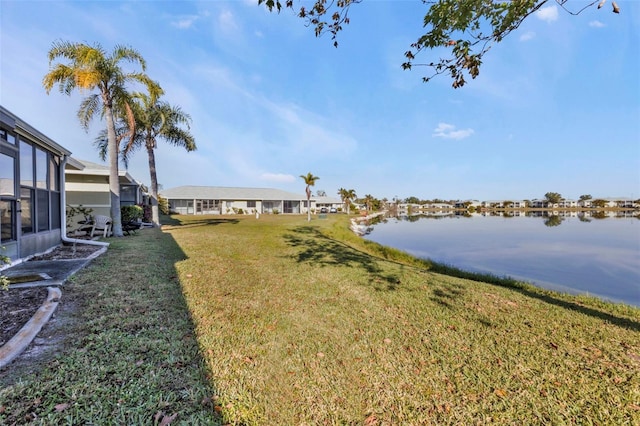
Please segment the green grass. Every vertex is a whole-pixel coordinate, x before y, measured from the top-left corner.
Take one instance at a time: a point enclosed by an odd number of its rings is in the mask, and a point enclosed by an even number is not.
[[[162,230],[147,230],[134,237],[115,240],[109,251],[75,279],[68,291],[89,296],[77,311],[86,324],[76,326],[77,343],[39,373],[27,376],[0,391],[0,424],[33,412],[46,423],[154,424],[155,413],[178,414],[174,423],[252,425],[337,424],[640,424],[640,309],[547,291],[499,277],[471,275],[445,265],[435,265],[357,237],[347,230],[347,218],[339,214],[307,223],[306,216],[264,215],[257,220],[252,216],[172,216]],[[55,404],[69,402],[69,408],[57,413]]]
[[[11,364],[0,385],[0,424],[91,424],[110,425],[159,424],[177,414],[172,424],[207,424],[216,422],[215,406],[211,398],[215,391],[208,381],[174,265],[185,256],[170,236],[156,230],[143,230],[135,236],[109,240],[111,245],[107,253],[95,260],[63,287],[61,303],[56,314],[66,337],[56,356],[42,365]]]
[[[430,264],[358,238],[348,232],[345,218],[336,216],[307,223],[302,217],[264,216],[258,220],[245,218],[231,222],[213,218],[179,218],[183,223],[168,229],[188,257],[177,265],[203,354],[214,379],[225,420],[232,424],[376,424],[380,424],[565,423],[630,424],[640,420],[640,360],[639,311],[633,308],[548,292],[525,285],[509,286],[509,280],[494,279],[493,285],[429,272]]]

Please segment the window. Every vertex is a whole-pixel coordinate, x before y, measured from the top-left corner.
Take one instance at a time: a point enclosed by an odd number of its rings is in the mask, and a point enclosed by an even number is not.
[[[15,225],[14,210],[15,201],[3,200],[0,203],[0,242],[15,241],[16,237],[15,232]]]
[[[14,145],[16,144],[16,138],[14,134],[5,129],[0,129],[0,139],[4,140]]]
[[[49,230],[49,191],[38,189],[37,192],[37,228],[38,232],[46,231]]]
[[[43,150],[39,148],[36,148],[36,187],[40,189],[48,189],[48,182],[47,178],[48,174],[48,164],[47,153]]]
[[[20,212],[22,227],[22,234],[29,234],[34,232],[33,221],[33,201],[34,196],[33,194],[34,190],[27,188],[21,188],[20,207]]]
[[[60,193],[51,191],[51,229],[61,229],[61,221],[60,198]]]
[[[15,197],[15,159],[7,154],[0,153],[0,196],[4,196]]]
[[[252,201],[247,201],[247,208],[255,208],[256,206],[256,201],[254,200]]]
[[[298,201],[289,200],[285,200],[284,203],[284,208],[283,213],[290,213],[288,214],[295,213],[300,213],[300,204],[302,204]]]
[[[131,185],[120,185],[120,199],[121,205],[135,205],[137,200],[137,186]]]
[[[20,144],[20,181],[21,185],[32,187],[34,186],[33,165],[33,147],[31,144],[21,141]]]
[[[51,155],[49,166],[49,179],[50,189],[53,191],[59,191],[60,189],[59,163],[59,158]]]
[[[22,235],[37,232],[42,232],[61,227],[60,198],[60,182],[59,178],[60,166],[60,159],[41,148],[24,141],[20,141],[19,163],[20,167],[20,214]]]

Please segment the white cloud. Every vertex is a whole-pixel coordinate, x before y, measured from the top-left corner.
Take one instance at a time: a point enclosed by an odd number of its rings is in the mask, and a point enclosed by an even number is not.
[[[538,10],[535,14],[538,18],[549,23],[558,20],[558,10],[557,6],[553,5],[551,6],[545,7]]]
[[[176,21],[172,21],[171,24],[173,26],[180,29],[186,29],[191,28],[195,21],[199,20],[199,16],[195,15],[191,15],[187,16],[179,17]]]
[[[519,40],[522,41],[527,41],[533,39],[536,35],[536,33],[532,31],[528,31],[520,36]]]
[[[597,20],[596,20],[589,22],[588,26],[595,28],[600,28],[605,27],[605,24]]]
[[[263,173],[260,177],[261,180],[272,182],[285,183],[289,183],[294,182],[296,178],[292,175],[288,174],[276,173]]]
[[[455,126],[450,124],[444,123],[439,123],[437,128],[434,130],[433,137],[440,137],[448,139],[453,139],[460,140],[466,138],[470,136],[474,133],[473,129],[456,130]]]
[[[231,33],[235,33],[239,27],[232,12],[228,10],[224,10],[226,11],[221,12],[218,18],[218,23],[222,31],[227,34]]]

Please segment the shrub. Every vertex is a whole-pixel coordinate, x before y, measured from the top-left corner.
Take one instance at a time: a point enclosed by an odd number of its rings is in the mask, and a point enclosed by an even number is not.
[[[9,285],[9,280],[0,270],[0,288],[4,290],[7,290]],[[0,266],[2,266],[2,264],[7,264],[11,263],[11,262],[10,258],[2,254],[0,254]],[[0,247],[4,252],[5,248],[4,247]]]
[[[143,214],[143,208],[137,205],[128,205],[126,206],[121,206],[121,219],[123,224],[128,222],[142,220]]]
[[[169,213],[169,203],[167,198],[160,196],[158,196],[158,207],[161,214],[168,215]]]

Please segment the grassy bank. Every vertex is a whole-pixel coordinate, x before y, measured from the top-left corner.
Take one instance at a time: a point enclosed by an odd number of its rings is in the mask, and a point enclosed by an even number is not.
[[[34,413],[55,423],[142,424],[153,424],[157,413],[187,424],[215,424],[220,422],[239,425],[348,424],[637,424],[640,420],[640,309],[549,292],[488,276],[490,283],[432,272],[436,270],[464,276],[463,272],[436,266],[354,236],[347,228],[346,218],[338,214],[309,223],[301,216],[270,215],[259,217],[173,216],[164,228],[115,241],[112,248],[67,287],[78,299],[75,342],[37,374],[30,375],[0,391],[0,423]],[[55,406],[68,403],[60,412]]]
[[[309,223],[300,218],[266,216],[256,219],[180,218],[181,223],[167,229],[185,252],[187,259],[177,265],[203,353],[219,393],[219,401],[226,419],[233,424],[385,424],[560,423],[631,423],[640,419],[640,356],[639,311],[631,308],[559,295],[526,286],[512,288],[500,280],[490,284],[432,273],[426,263],[363,240],[346,231],[345,217],[335,216]]]

